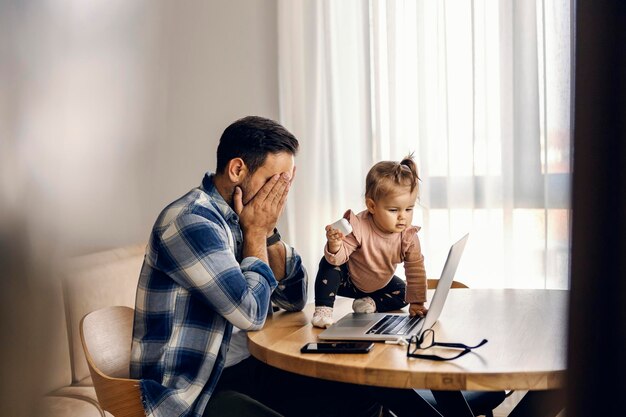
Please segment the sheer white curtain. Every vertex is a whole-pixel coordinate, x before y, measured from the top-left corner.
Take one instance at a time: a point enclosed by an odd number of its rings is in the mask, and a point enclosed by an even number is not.
[[[419,208],[413,223],[422,226],[420,233],[429,277],[439,276],[450,244],[469,230],[471,237],[456,277],[473,287],[568,288],[569,254],[570,113],[571,53],[570,0],[540,1],[485,0],[329,1],[279,0],[279,51],[281,120],[301,141],[296,184],[291,194],[284,226],[313,277],[324,245],[324,226],[342,215],[347,208],[363,210],[364,180],[368,168],[378,160],[398,160],[413,151],[422,177]]]

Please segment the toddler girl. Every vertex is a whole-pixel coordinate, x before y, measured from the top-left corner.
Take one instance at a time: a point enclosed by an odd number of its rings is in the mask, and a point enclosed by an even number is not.
[[[409,314],[424,316],[427,310],[425,306],[427,283],[423,257],[417,233],[420,227],[412,226],[413,210],[418,194],[418,172],[411,154],[399,162],[385,161],[375,164],[367,174],[365,200],[367,209],[355,215],[350,209],[343,216],[351,224],[352,232],[345,236],[337,229],[326,226],[327,242],[315,281],[315,311],[311,323],[317,327],[328,327],[333,323],[332,314],[336,294],[354,299],[353,310],[358,313],[381,312],[400,309],[410,303]],[[406,283],[394,274],[397,265],[403,262],[406,275]]]

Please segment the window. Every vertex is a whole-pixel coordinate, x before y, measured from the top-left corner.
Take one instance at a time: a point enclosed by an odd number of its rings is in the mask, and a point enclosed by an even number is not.
[[[363,195],[364,174],[374,162],[387,159],[398,160],[413,151],[422,177],[419,210],[413,223],[424,226],[420,232],[429,277],[439,275],[450,244],[468,231],[472,233],[458,273],[459,279],[474,287],[568,288],[571,160],[570,143],[571,40],[570,1],[493,2],[488,0],[460,1],[371,1],[367,3],[354,1],[301,5],[279,3],[282,121],[303,137],[316,139],[306,147],[318,150],[318,143],[326,144],[315,169],[300,171],[310,182],[325,181],[326,186],[289,204],[310,204],[319,208],[318,213],[334,213],[327,218],[312,219],[321,229],[338,215],[335,206],[355,209]],[[339,156],[331,152],[336,148],[356,150]],[[323,248],[323,235],[314,238]],[[362,156],[368,163],[353,163]],[[324,179],[327,172],[333,172],[332,178]]]

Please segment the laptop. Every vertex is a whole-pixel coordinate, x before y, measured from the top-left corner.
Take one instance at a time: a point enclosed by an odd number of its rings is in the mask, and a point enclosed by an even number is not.
[[[437,321],[441,313],[468,238],[469,233],[451,246],[436,289],[425,317],[415,316],[411,317],[406,313],[349,313],[317,336],[322,340],[359,340],[374,341],[397,340],[403,338],[408,339],[415,335],[419,336],[422,330],[431,328]]]

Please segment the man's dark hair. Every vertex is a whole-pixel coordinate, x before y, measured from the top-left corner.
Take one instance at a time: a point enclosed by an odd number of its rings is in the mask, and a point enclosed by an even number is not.
[[[217,150],[217,160],[216,173],[223,173],[229,161],[235,158],[242,158],[251,175],[265,162],[268,154],[274,154],[285,152],[295,156],[299,146],[297,139],[279,123],[266,118],[255,116],[248,116],[234,122],[223,131]]]

